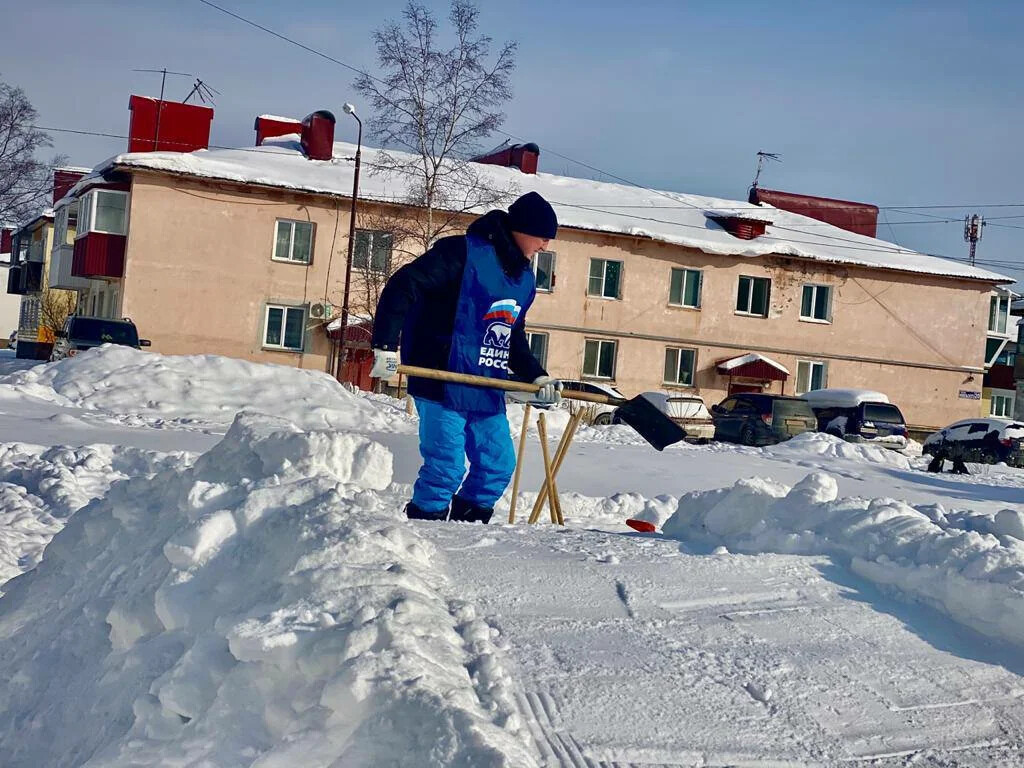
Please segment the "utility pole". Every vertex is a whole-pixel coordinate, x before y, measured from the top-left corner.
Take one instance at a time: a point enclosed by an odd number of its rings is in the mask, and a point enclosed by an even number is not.
[[[983,229],[986,223],[983,217],[977,214],[966,216],[964,222],[964,240],[969,243],[969,262],[971,266],[975,265],[976,250],[977,244],[982,238],[983,233]]]

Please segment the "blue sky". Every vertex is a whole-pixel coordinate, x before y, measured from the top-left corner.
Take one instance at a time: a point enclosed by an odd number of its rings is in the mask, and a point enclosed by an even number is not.
[[[990,217],[978,258],[1020,265],[990,267],[1024,280],[1024,208],[976,208],[982,204],[1024,204],[1022,139],[1024,82],[1018,48],[1024,36],[1024,4],[1015,2],[825,3],[705,2],[483,2],[481,23],[497,42],[516,39],[520,47],[505,129],[542,145],[541,170],[587,177],[600,176],[560,154],[647,186],[743,200],[752,177],[758,149],[782,154],[783,163],[770,165],[761,179],[764,186],[893,206],[951,205],[955,208],[883,213],[878,236],[927,252],[965,258],[961,223],[905,223],[981,212]],[[159,94],[159,77],[131,70],[160,67],[197,74],[219,90],[212,141],[227,146],[253,143],[252,119],[261,112],[301,116],[321,107],[340,113],[341,103],[355,100],[351,72],[232,19],[194,0],[163,4],[108,0],[85,3],[38,0],[0,11],[7,32],[0,50],[0,77],[24,88],[38,109],[42,125],[125,134],[129,93]],[[283,3],[260,0],[215,0],[219,4],[362,69],[376,71],[371,31],[401,13],[401,0]],[[54,133],[55,146],[76,164],[91,165],[126,148],[120,140]],[[183,98],[191,88],[189,79],[171,79],[167,97]],[[340,120],[340,138],[354,139],[351,121]],[[443,17],[448,5],[428,2]]]

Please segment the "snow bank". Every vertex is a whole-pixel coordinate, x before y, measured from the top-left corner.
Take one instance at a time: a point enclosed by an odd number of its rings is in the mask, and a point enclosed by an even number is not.
[[[276,415],[308,428],[350,428],[356,426],[389,432],[408,421],[404,414],[379,408],[344,389],[327,373],[284,366],[254,363],[216,355],[164,356],[113,344],[86,351],[70,359],[14,373],[0,381],[4,385],[45,400],[109,414],[114,420],[136,426],[163,426],[226,429],[239,411],[247,410]]]
[[[1024,645],[1024,542],[1012,535],[994,535],[943,527],[941,512],[917,509],[900,500],[839,498],[836,480],[825,473],[813,473],[792,488],[768,479],[745,479],[730,488],[688,494],[680,498],[676,512],[663,526],[664,535],[748,553],[828,555],[850,565],[853,571],[884,587],[933,606],[959,622],[991,636]],[[1006,531],[1018,531],[1019,515],[1010,512],[999,520]]]
[[[78,448],[58,447],[48,448],[18,443],[0,444],[0,588],[9,579],[36,566],[51,538],[64,526],[66,519],[96,498],[105,494],[112,483],[130,476],[149,476],[171,465],[186,465],[192,461],[192,454],[152,452],[98,445]]]
[[[765,452],[774,458],[799,459],[809,457],[818,457],[832,459],[844,459],[908,470],[912,468],[910,461],[907,456],[899,452],[876,445],[861,443],[851,443],[826,433],[818,432],[805,432],[779,444],[766,447]]]
[[[332,429],[307,432],[278,418],[241,414],[220,443],[193,463],[113,484],[106,496],[79,510],[53,539],[38,567],[9,581],[0,608],[0,733],[4,766],[259,766],[536,766],[495,641],[498,632],[476,616],[473,608],[452,596],[438,552],[401,517],[401,499],[390,490],[392,458],[388,449],[365,437]]]

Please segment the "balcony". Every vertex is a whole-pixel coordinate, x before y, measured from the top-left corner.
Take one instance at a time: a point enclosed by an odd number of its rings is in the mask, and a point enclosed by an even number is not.
[[[7,293],[13,295],[22,295],[26,292],[21,288],[21,275],[23,265],[19,265],[11,266],[8,270],[8,276]]]
[[[75,277],[105,280],[113,280],[123,278],[126,247],[126,236],[96,232],[89,233],[74,242],[71,275]]]
[[[34,262],[43,263],[45,259],[44,247],[45,238],[31,240],[25,253],[25,257],[28,262]]]
[[[59,245],[52,250],[49,272],[49,288],[54,289],[77,290],[87,290],[92,282],[86,278],[74,276],[72,272],[74,249],[73,245]]]
[[[21,269],[20,276],[20,286],[22,294],[31,294],[38,293],[42,287],[43,263],[31,261],[19,265]]]

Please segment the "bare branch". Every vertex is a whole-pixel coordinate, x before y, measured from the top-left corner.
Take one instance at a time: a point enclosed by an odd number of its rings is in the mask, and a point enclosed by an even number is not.
[[[50,166],[59,164],[63,159],[57,156],[48,164],[36,159],[36,155],[40,150],[52,146],[49,136],[35,128],[37,113],[23,91],[0,80],[0,223],[19,223],[45,206],[47,196],[52,192],[52,176]]]

